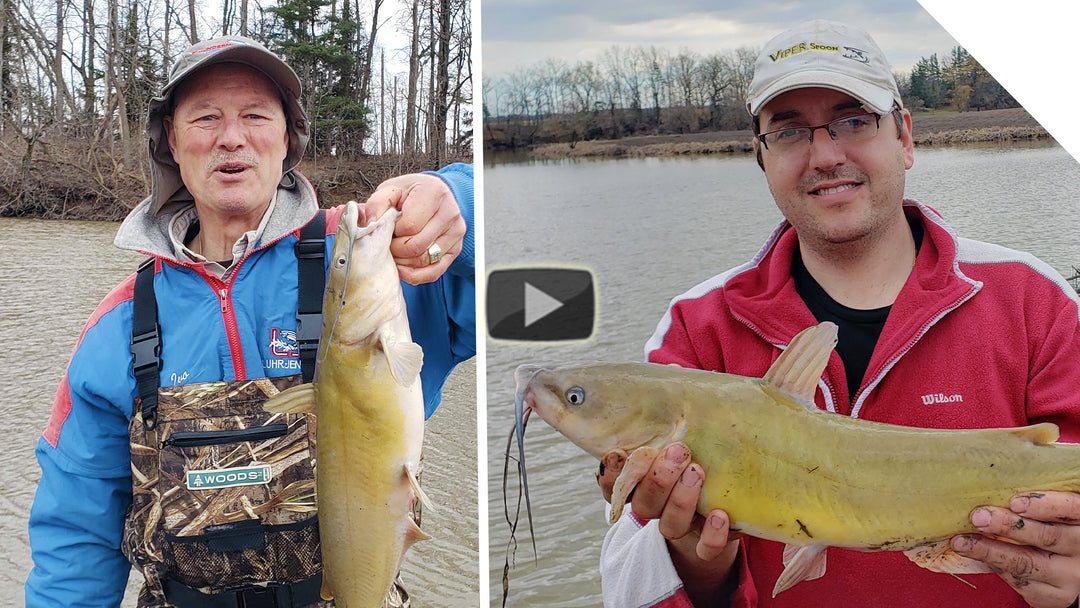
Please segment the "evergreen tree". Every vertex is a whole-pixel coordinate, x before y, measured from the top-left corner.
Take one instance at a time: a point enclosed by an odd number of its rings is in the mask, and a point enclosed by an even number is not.
[[[341,16],[321,16],[330,0],[289,0],[269,10],[275,18],[276,36],[271,37],[276,49],[297,72],[305,86],[305,101],[311,124],[312,138],[310,148],[317,154],[334,154],[353,157],[362,153],[363,140],[370,132],[370,111],[362,101],[364,94],[359,89],[360,80],[357,76],[359,39],[363,34],[362,23],[347,12]]]

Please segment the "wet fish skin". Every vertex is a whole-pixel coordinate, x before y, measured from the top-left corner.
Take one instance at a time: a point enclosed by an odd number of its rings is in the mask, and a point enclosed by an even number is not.
[[[634,459],[650,462],[655,452],[673,441],[683,441],[706,473],[697,511],[703,514],[720,507],[729,513],[733,529],[790,545],[784,562],[788,565],[773,594],[824,573],[825,548],[832,545],[864,550],[902,550],[919,565],[941,572],[966,573],[990,571],[982,563],[960,557],[946,547],[954,534],[975,532],[968,519],[971,509],[983,505],[1007,505],[1013,495],[1032,491],[1080,489],[1080,445],[1057,444],[1057,426],[1048,424],[1006,429],[956,430],[915,429],[867,421],[821,411],[813,405],[813,394],[835,340],[835,325],[825,323],[800,334],[763,379],[644,363],[613,364],[547,369],[522,365],[515,374],[524,411],[532,410],[581,448],[598,458],[617,447],[630,453],[624,472],[635,470]],[[619,478],[612,500],[614,521],[636,479]]]
[[[312,411],[316,413],[317,461],[316,481],[323,563],[323,597],[333,597],[338,608],[379,608],[397,574],[405,551],[417,540],[428,538],[408,516],[416,499],[426,502],[415,476],[419,462],[424,430],[424,411],[419,372],[422,362],[422,348],[412,342],[397,270],[388,248],[398,212],[392,209],[365,227],[358,227],[359,207],[351,201],[342,214],[333,250],[323,306],[323,327],[314,382],[285,391],[266,403],[270,411]]]

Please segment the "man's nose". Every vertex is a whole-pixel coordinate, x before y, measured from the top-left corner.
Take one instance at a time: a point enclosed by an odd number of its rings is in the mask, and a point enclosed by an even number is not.
[[[223,120],[221,129],[218,139],[218,145],[230,149],[234,149],[244,144],[246,140],[246,129],[237,118],[227,118]]]
[[[811,136],[809,155],[810,154],[810,166],[817,169],[828,169],[843,163],[846,157],[843,146],[836,141],[832,139],[827,126],[816,127]]]

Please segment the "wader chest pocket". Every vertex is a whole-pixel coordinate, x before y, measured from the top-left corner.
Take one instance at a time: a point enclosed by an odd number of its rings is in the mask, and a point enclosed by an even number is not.
[[[133,470],[133,498],[125,533],[125,549],[151,578],[168,579],[208,594],[269,581],[290,582],[308,579],[320,570],[314,471],[315,445],[313,416],[265,412],[261,406],[269,396],[296,383],[296,378],[161,387],[156,428],[146,431],[137,409],[130,428]]]
[[[172,446],[181,448],[228,444],[246,441],[259,441],[284,436],[289,428],[286,424],[271,424],[262,427],[214,431],[174,432],[163,441],[163,446]]]

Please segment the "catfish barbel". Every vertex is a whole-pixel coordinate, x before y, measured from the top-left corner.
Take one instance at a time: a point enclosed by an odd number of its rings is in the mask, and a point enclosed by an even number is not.
[[[516,370],[519,465],[524,480],[523,428],[528,412],[532,410],[568,439],[598,459],[617,447],[630,453],[611,495],[612,522],[618,519],[628,495],[666,444],[682,440],[706,474],[696,511],[704,515],[717,508],[727,511],[733,530],[786,544],[784,568],[772,595],[825,573],[825,548],[835,546],[868,551],[903,551],[915,563],[931,570],[955,574],[991,572],[984,563],[959,556],[947,545],[953,535],[977,532],[968,519],[973,508],[985,505],[1008,505],[1014,494],[1050,490],[1080,491],[1080,445],[1059,444],[1057,425],[1046,423],[1017,428],[964,430],[920,429],[861,420],[821,410],[814,405],[814,392],[836,341],[836,326],[827,322],[800,332],[762,379],[648,363],[607,364],[549,369],[523,365]]]
[[[415,541],[428,538],[408,516],[417,498],[429,507],[415,475],[420,459],[424,428],[424,407],[419,376],[423,355],[421,347],[412,341],[397,269],[389,249],[398,210],[391,209],[366,226],[358,227],[359,205],[350,200],[342,214],[333,248],[323,305],[323,329],[319,344],[314,382],[284,391],[267,402],[266,410],[316,413],[316,485],[323,567],[323,599],[333,599],[339,608],[379,608],[399,570],[403,555]]]

